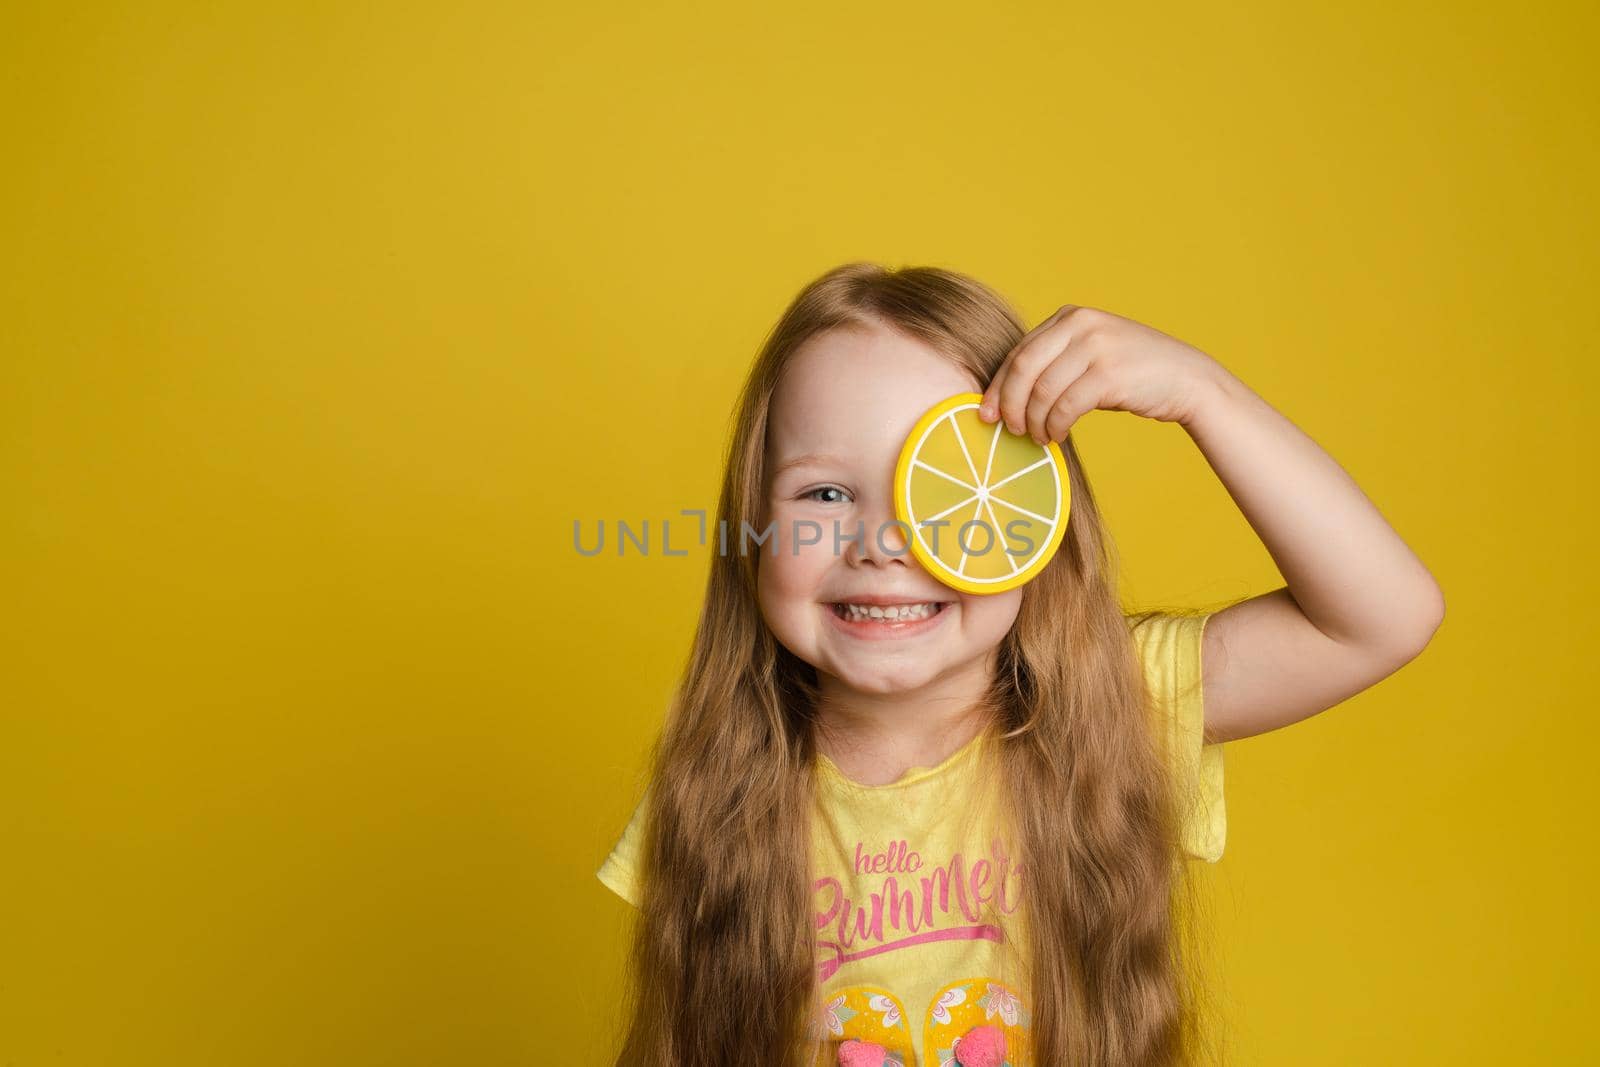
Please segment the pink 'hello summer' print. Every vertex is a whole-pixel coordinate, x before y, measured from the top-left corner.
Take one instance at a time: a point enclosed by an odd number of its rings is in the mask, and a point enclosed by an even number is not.
[[[866,901],[851,900],[839,878],[821,877],[814,884],[820,979],[826,981],[848,962],[932,942],[981,939],[1003,942],[1003,934],[998,926],[980,922],[983,906],[992,901],[1000,913],[1012,914],[1020,904],[1022,863],[1014,865],[998,837],[990,843],[990,857],[975,860],[970,867],[960,851],[923,873],[926,862],[902,840],[893,841],[881,852],[867,853],[863,842],[856,842],[854,864],[856,875],[886,875],[878,890],[869,893]]]

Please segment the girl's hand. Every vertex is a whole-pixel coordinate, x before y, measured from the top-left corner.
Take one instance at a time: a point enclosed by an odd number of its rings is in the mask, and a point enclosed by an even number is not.
[[[1220,370],[1220,365],[1205,353],[1169,335],[1129,319],[1091,307],[1065,305],[1034,329],[1010,352],[986,390],[979,411],[985,422],[1002,416],[1012,433],[1027,433],[1038,443],[1063,440],[1078,418],[1094,409],[1119,410],[1166,422],[1187,423],[1210,378]]]

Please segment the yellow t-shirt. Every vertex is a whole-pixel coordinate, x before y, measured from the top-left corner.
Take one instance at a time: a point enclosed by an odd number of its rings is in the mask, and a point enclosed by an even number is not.
[[[836,1064],[836,1046],[851,1037],[875,1042],[888,1049],[888,1063],[914,1067],[951,1065],[958,1038],[980,1024],[1001,1028],[1006,1038],[1008,1067],[1031,1066],[1028,1036],[1031,1025],[1018,954],[1001,952],[1018,902],[1022,878],[994,826],[995,793],[983,791],[975,771],[990,737],[986,730],[935,767],[913,767],[892,784],[865,787],[847,779],[827,756],[818,754],[813,829],[814,894],[821,1005],[811,1024],[813,1035],[825,1043],[817,1064]],[[1181,795],[1191,800],[1183,828],[1184,849],[1191,858],[1220,860],[1225,838],[1222,746],[1203,742],[1201,646],[1207,615],[1189,617],[1162,613],[1132,628],[1133,639],[1167,728],[1169,749],[1178,760]],[[637,907],[636,862],[646,797],[596,875],[607,886]]]

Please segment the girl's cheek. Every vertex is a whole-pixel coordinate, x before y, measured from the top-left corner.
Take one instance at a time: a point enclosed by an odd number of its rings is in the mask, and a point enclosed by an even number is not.
[[[815,570],[824,566],[831,555],[831,541],[826,527],[814,520],[806,520],[779,512],[770,520],[773,525],[771,535],[761,549],[764,565],[769,562],[792,571]],[[750,546],[754,550],[753,538]]]
[[[1005,637],[1014,623],[1020,608],[1021,590],[1015,590],[991,596],[960,595],[962,616],[968,623],[971,631],[981,636],[985,643],[996,644]]]
[[[817,583],[830,562],[828,546],[824,544],[795,543],[792,532],[784,531],[761,546],[758,570],[762,586],[771,594],[781,597],[809,597],[815,593]]]

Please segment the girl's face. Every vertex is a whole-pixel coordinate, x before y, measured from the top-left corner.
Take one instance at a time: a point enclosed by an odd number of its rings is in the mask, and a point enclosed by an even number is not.
[[[956,393],[981,391],[981,385],[967,371],[917,340],[885,328],[839,328],[811,337],[795,354],[773,396],[767,437],[764,529],[775,524],[774,539],[757,549],[759,600],[767,624],[784,647],[818,670],[823,687],[879,695],[908,695],[965,681],[974,692],[988,681],[989,657],[1017,618],[1022,590],[989,595],[964,594],[940,583],[910,554],[905,527],[894,525],[893,478],[901,447],[919,417],[936,403]],[[918,605],[908,621],[851,621],[840,617],[841,602]]]

